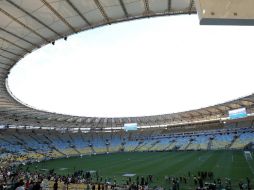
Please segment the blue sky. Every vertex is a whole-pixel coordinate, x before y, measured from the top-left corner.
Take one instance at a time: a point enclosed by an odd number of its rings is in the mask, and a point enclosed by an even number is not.
[[[54,46],[50,44],[36,51],[22,59],[11,71],[8,81],[11,90],[16,97],[25,103],[37,108],[54,112],[83,116],[117,117],[122,116],[133,116],[154,115],[189,110],[212,105],[237,98],[252,93],[253,69],[253,27],[223,26],[199,26],[197,15],[187,16],[177,16],[154,18],[128,22],[102,27],[70,36],[67,41],[62,40],[56,41]]]

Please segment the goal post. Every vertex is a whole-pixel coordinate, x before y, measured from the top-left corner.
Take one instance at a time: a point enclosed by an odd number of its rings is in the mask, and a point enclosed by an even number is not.
[[[246,160],[253,160],[253,159],[252,155],[250,151],[244,151],[244,155]]]

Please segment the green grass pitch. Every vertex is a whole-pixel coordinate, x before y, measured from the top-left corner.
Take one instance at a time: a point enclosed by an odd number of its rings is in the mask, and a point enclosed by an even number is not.
[[[136,174],[140,176],[153,175],[155,179],[152,185],[159,185],[165,187],[169,187],[169,183],[165,180],[165,176],[187,176],[189,171],[194,175],[199,171],[213,171],[216,178],[220,177],[223,181],[226,177],[230,178],[233,186],[237,187],[240,180],[245,181],[246,177],[250,177],[252,186],[254,183],[254,161],[252,160],[246,161],[246,160],[242,151],[195,151],[191,152],[141,152],[119,153],[100,155],[77,157],[59,159],[33,164],[29,166],[29,171],[48,169],[53,169],[54,167],[56,173],[64,175],[71,174],[76,170],[82,169],[87,171],[92,170],[97,170],[104,180],[107,178],[116,179],[118,183],[124,183],[127,179],[121,175],[128,173]],[[188,179],[188,185],[182,185],[182,189],[193,189],[193,182],[192,177]],[[133,177],[135,181],[137,177]]]

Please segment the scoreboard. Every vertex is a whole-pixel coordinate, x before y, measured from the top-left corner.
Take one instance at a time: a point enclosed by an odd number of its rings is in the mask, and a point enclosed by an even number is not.
[[[238,108],[240,109],[230,110],[229,113],[229,118],[231,119],[235,119],[247,117],[247,115],[246,108]]]
[[[137,123],[125,123],[124,126],[124,130],[127,131],[133,131],[137,130]]]

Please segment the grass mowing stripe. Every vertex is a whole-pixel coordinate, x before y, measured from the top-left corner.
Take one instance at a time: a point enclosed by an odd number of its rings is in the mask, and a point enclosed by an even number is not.
[[[199,152],[196,156],[196,159],[194,159],[190,162],[189,163],[185,168],[188,168],[189,171],[193,171],[197,172],[198,170],[202,170],[204,169],[204,165],[208,165],[206,164],[209,163],[209,159],[214,155],[210,152],[203,151]]]
[[[231,156],[232,156],[230,151],[226,152],[227,151],[224,151],[219,154],[218,155],[219,158],[218,159],[216,165],[217,170],[215,174],[216,174],[216,176],[220,177],[224,177],[229,176],[230,172],[230,168],[232,167]]]
[[[165,154],[159,154],[156,156],[153,155],[153,153],[150,153],[151,156],[153,156],[149,158],[150,160],[138,162],[136,164],[134,163],[133,165],[129,166],[129,168],[128,169],[136,173],[141,175],[145,173],[147,173],[145,174],[151,173],[150,168],[154,168],[154,166],[158,166],[157,167],[161,164],[158,163],[162,163],[165,161],[162,161],[167,159],[167,154],[169,153]]]
[[[187,173],[192,166],[194,167],[195,164],[194,163],[199,154],[199,152],[191,152],[190,154],[186,156],[181,160],[171,167],[171,170],[175,172],[171,173],[174,175],[187,175]]]
[[[144,153],[146,154],[139,153],[135,153],[135,157],[134,158],[132,154],[126,154],[126,157],[129,157],[124,159],[126,159],[124,163],[123,161],[121,165],[112,167],[111,169],[116,169],[122,171],[128,169],[130,171],[131,171],[133,167],[134,169],[137,168],[137,164],[139,166],[143,164],[149,163],[151,160],[151,156],[155,156],[154,155],[150,153],[151,154]],[[155,159],[153,160],[155,160],[159,159],[157,158]],[[130,160],[127,160],[128,159]]]

